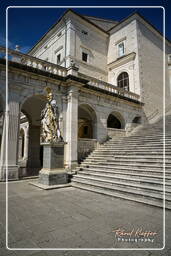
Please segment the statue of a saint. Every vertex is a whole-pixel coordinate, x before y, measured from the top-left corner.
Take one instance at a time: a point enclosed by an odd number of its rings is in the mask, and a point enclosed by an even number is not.
[[[48,142],[52,143],[60,141],[63,141],[63,139],[61,135],[59,124],[59,113],[57,103],[55,99],[53,99],[52,90],[49,88],[46,89],[47,93],[47,98],[48,102],[46,104],[45,108],[42,110],[41,115],[41,141],[44,142]]]

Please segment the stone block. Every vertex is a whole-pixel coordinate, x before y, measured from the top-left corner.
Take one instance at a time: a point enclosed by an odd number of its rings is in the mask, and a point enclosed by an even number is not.
[[[39,183],[46,185],[51,185],[64,184],[68,183],[68,175],[63,168],[61,171],[61,169],[51,170],[42,169],[39,174]]]

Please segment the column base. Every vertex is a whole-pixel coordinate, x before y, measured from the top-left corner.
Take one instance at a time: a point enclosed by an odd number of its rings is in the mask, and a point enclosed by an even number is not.
[[[2,181],[6,181],[6,176],[8,172],[8,181],[17,180],[19,179],[19,166],[15,165],[17,166],[12,166],[8,165],[10,166],[0,166],[0,180]]]
[[[56,169],[50,170],[46,169],[42,169],[39,173],[39,176],[38,183],[45,185],[51,186],[52,185],[57,185],[64,184],[68,183],[68,175],[64,169]]]

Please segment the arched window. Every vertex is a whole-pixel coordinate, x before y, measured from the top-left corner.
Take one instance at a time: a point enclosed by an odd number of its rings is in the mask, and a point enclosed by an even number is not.
[[[117,81],[117,85],[119,88],[123,88],[125,90],[129,91],[129,77],[127,72],[123,72],[118,76]]]

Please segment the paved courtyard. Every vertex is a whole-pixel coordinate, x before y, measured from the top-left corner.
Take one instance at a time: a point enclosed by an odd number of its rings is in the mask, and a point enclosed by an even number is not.
[[[1,240],[1,256],[12,255],[18,256],[33,255],[37,256],[52,255],[56,256],[61,255],[67,256],[88,255],[98,256],[109,255],[125,255],[148,256],[155,255],[167,256],[171,255],[171,244],[169,245],[171,238],[171,211],[166,211],[166,248],[161,251],[148,250],[144,251],[125,251],[121,250],[117,251],[92,251],[87,249],[86,251],[68,251],[64,250],[58,251],[47,251],[49,248],[144,248],[158,248],[162,247],[162,209],[141,204],[109,197],[94,193],[70,187],[56,190],[45,191],[30,185],[28,180],[13,182],[9,183],[9,248],[23,248],[22,251],[5,250],[5,183],[0,183],[1,191],[1,215],[0,224],[1,230],[0,234]],[[146,241],[142,234],[145,231],[155,232]],[[34,250],[24,251],[24,248],[47,248],[46,251]],[[120,228],[127,233],[133,232],[130,234],[124,234],[112,232]],[[142,238],[137,241],[137,237]],[[131,237],[132,241],[127,240]]]

